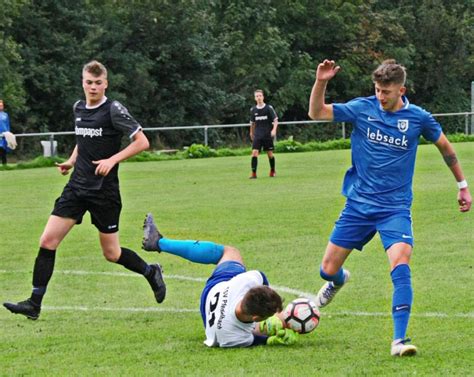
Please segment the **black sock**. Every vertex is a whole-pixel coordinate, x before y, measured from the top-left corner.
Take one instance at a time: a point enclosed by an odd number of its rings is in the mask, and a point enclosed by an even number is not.
[[[252,156],[251,162],[251,166],[252,172],[256,173],[257,170],[258,158],[254,156],[253,158]]]
[[[137,254],[133,251],[129,249],[121,247],[121,254],[119,258],[116,263],[117,263],[132,271],[143,275],[146,277],[151,274],[152,270],[148,264]]]
[[[275,171],[275,157],[270,157],[272,158],[269,158],[270,167],[272,171]]]
[[[51,250],[43,248],[40,248],[37,257],[35,261],[33,275],[33,287],[32,294],[30,299],[36,306],[41,306],[42,301],[43,297],[46,292],[47,286],[51,277],[53,273],[56,253],[56,250]]]

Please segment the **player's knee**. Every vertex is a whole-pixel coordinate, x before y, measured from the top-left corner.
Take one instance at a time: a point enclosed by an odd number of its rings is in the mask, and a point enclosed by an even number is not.
[[[232,246],[225,246],[224,248],[224,252],[221,259],[239,261],[237,262],[243,263],[243,260],[240,251],[236,248]]]
[[[43,234],[40,238],[40,247],[43,248],[51,250],[56,250],[60,242],[60,240],[46,233],[47,234]]]
[[[340,267],[341,266],[336,265],[330,261],[328,260],[323,260],[320,267],[320,275],[323,279],[326,278],[322,275],[328,276],[326,275],[334,275],[339,271]]]
[[[120,253],[118,253],[113,250],[103,250],[103,255],[107,261],[114,263],[116,263],[118,260],[120,256]]]

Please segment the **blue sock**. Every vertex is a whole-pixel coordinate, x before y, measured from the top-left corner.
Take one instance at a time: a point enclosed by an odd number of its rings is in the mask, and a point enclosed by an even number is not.
[[[394,287],[392,303],[392,314],[394,326],[394,335],[393,339],[404,339],[406,335],[413,298],[413,293],[411,281],[410,267],[406,264],[400,264],[391,273],[392,282]]]
[[[176,255],[193,262],[204,264],[216,264],[222,257],[224,250],[224,246],[222,245],[207,241],[181,240],[176,240],[161,238],[159,241],[159,247],[161,251]]]
[[[344,274],[342,266],[335,275],[330,275],[324,272],[324,271],[321,266],[320,269],[320,275],[324,280],[331,281],[335,284],[333,285],[342,286],[344,283]]]

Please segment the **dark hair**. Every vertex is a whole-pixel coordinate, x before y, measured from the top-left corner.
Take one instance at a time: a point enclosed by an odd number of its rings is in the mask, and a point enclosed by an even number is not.
[[[84,65],[82,73],[87,72],[92,74],[93,76],[98,77],[102,75],[103,74],[107,79],[107,70],[103,64],[95,60],[94,60]]]
[[[262,285],[250,289],[245,295],[242,301],[242,310],[247,314],[253,316],[258,316],[264,318],[269,317],[278,312],[282,311],[282,299],[278,293],[268,286]]]
[[[399,64],[393,59],[389,59],[382,62],[376,69],[372,74],[372,78],[373,82],[383,84],[400,84],[404,85],[406,80],[406,69],[403,65]]]

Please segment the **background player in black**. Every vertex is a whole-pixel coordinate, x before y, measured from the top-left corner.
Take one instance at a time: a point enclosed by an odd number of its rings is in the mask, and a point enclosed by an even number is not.
[[[153,289],[157,302],[161,303],[165,299],[166,289],[160,264],[149,265],[133,251],[120,246],[118,228],[121,205],[118,177],[118,163],[148,148],[149,143],[140,125],[119,102],[110,100],[104,95],[108,85],[106,68],[100,62],[92,61],[85,65],[82,72],[82,84],[86,99],[74,103],[74,115],[76,139],[76,146],[68,160],[57,165],[61,174],[66,175],[74,167],[70,180],[57,200],[41,237],[39,252],[35,262],[33,274],[33,289],[30,299],[17,303],[4,303],[5,307],[13,313],[22,314],[31,319],[37,319],[40,313],[41,305],[48,283],[53,273],[56,249],[74,225],[80,224],[86,211],[90,212],[92,222],[98,230],[100,242],[104,257],[109,261],[120,264],[130,270],[145,276]],[[133,141],[121,151],[121,139],[124,133]]]
[[[278,124],[278,118],[276,113],[272,106],[264,103],[264,95],[262,90],[258,89],[254,93],[256,104],[250,111],[250,121],[251,125],[250,130],[250,137],[253,143],[252,146],[252,156],[251,163],[252,173],[250,177],[252,179],[257,178],[257,171],[258,157],[259,153],[262,149],[267,152],[270,165],[270,177],[275,177],[275,158],[273,154],[274,147],[273,140],[276,135]]]

